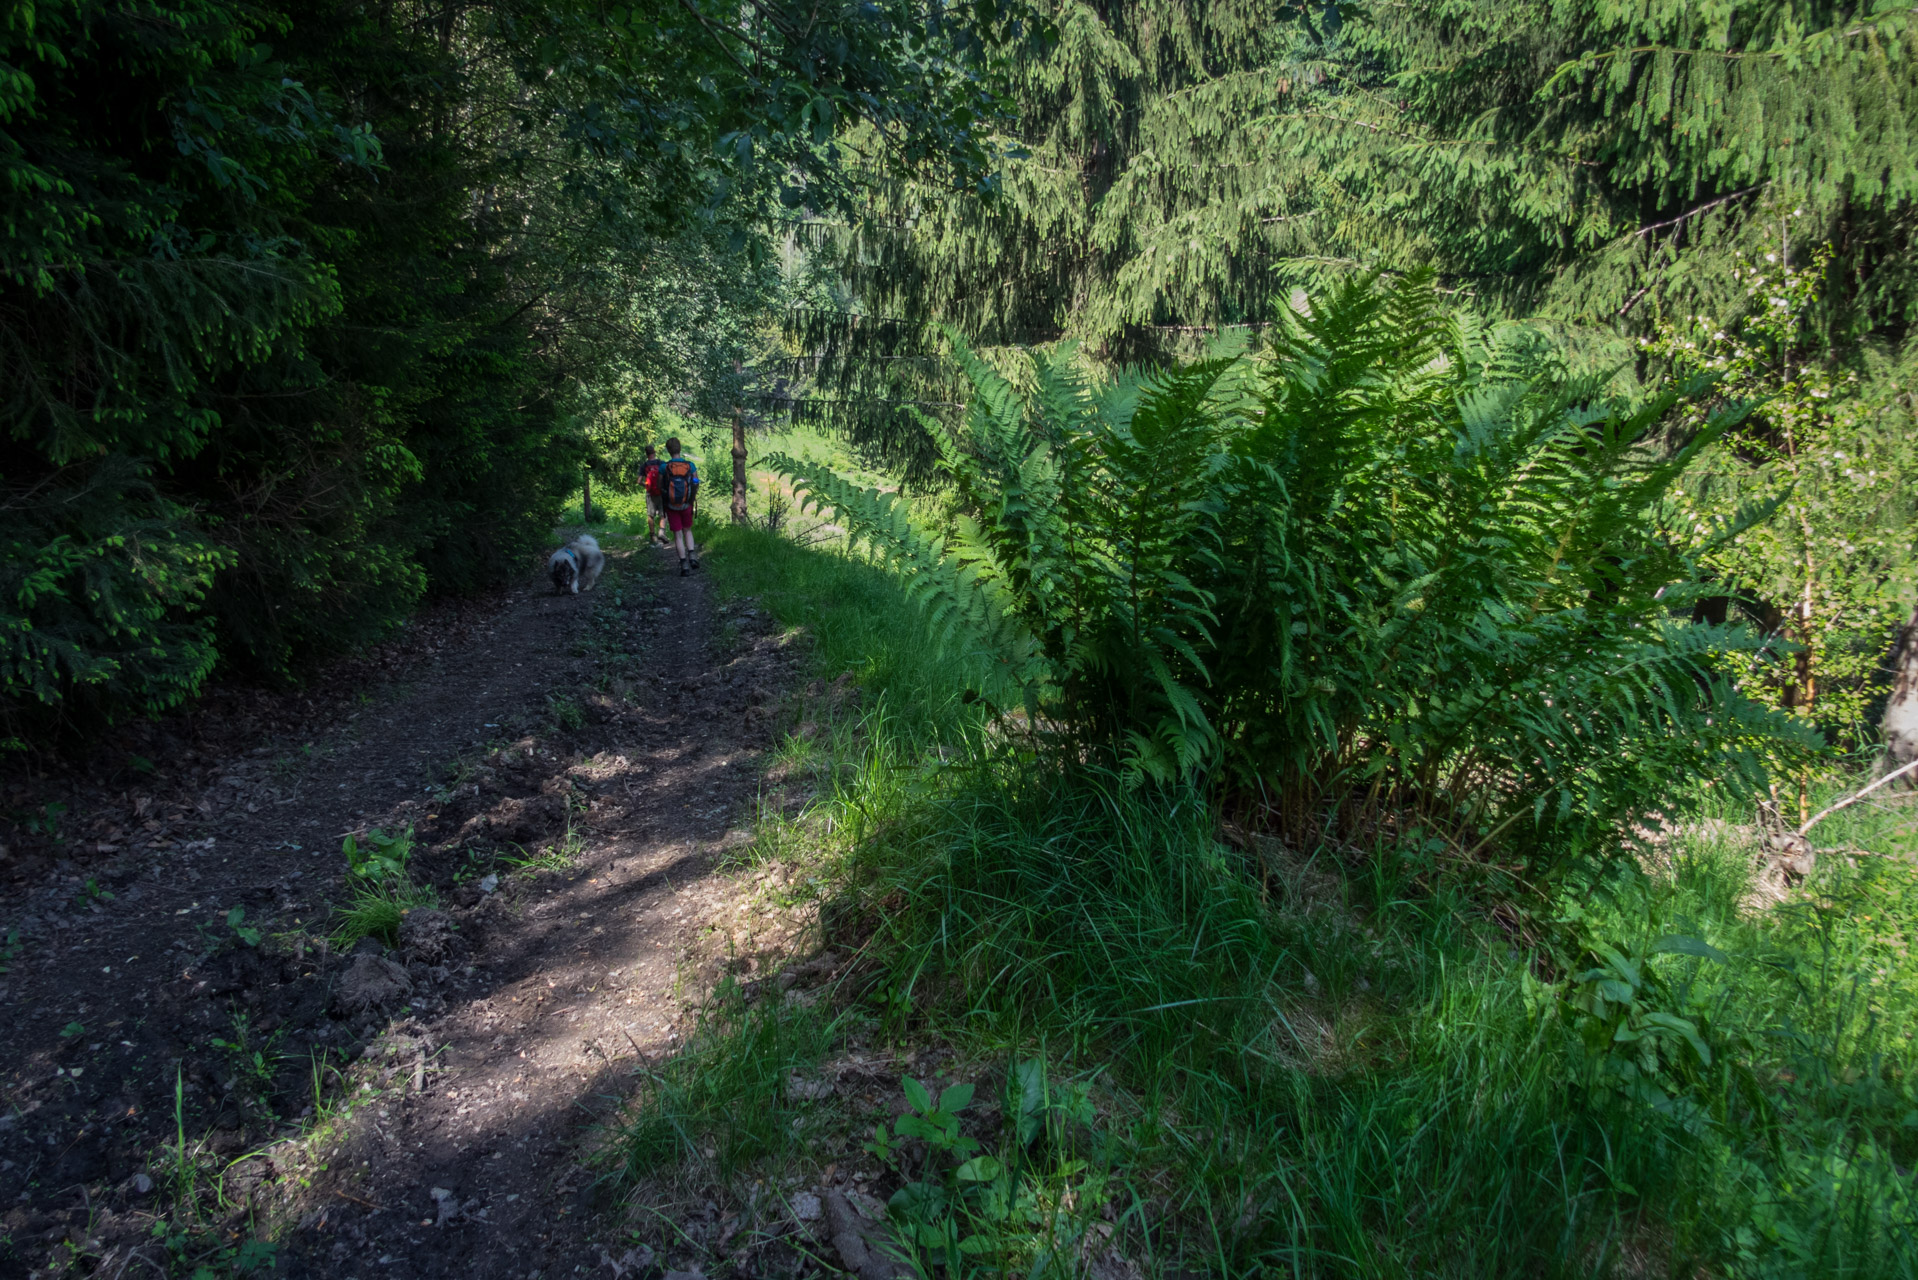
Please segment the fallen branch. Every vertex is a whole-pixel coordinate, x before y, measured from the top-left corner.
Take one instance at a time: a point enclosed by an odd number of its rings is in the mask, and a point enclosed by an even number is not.
[[[1797,834],[1802,837],[1815,825],[1826,817],[1849,806],[1890,782],[1918,770],[1918,758],[1874,781],[1856,793],[1816,814],[1797,829]]]

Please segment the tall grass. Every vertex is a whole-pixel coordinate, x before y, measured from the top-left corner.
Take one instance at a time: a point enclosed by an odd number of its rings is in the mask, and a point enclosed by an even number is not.
[[[863,560],[742,529],[712,529],[710,567],[722,592],[755,595],[780,621],[810,630],[822,674],[852,671],[867,696],[810,749],[828,756],[807,834],[830,881],[827,920],[861,942],[868,970],[837,1023],[722,999],[692,1052],[650,1085],[625,1149],[634,1174],[688,1153],[743,1176],[770,1159],[801,1160],[810,1134],[780,1084],[852,1027],[907,1043],[941,1042],[976,1063],[1041,1055],[1056,1076],[1092,1082],[1105,1135],[1097,1170],[1116,1180],[1121,1247],[1155,1273],[1330,1276],[1716,1275],[1764,1277],[1874,1277],[1918,1274],[1918,1221],[1906,1172],[1918,1158],[1918,1097],[1912,1092],[1918,977],[1907,928],[1918,916],[1918,810],[1895,798],[1845,811],[1817,830],[1818,842],[1869,851],[1825,859],[1811,881],[1772,907],[1754,902],[1748,815],[1705,788],[1705,820],[1559,895],[1528,933],[1502,927],[1495,903],[1410,839],[1340,861],[1324,853],[1275,868],[1218,840],[1216,815],[1198,792],[1022,758],[984,735],[966,693],[980,673],[935,652],[897,580]],[[1610,950],[1643,965],[1642,1012],[1695,1027],[1709,1062],[1674,1040],[1649,1058],[1637,1040],[1602,1046],[1600,1072],[1580,1037],[1599,959]]]
[[[912,755],[944,746],[950,750],[976,731],[984,712],[966,701],[967,691],[985,685],[982,663],[929,644],[922,614],[902,597],[894,574],[839,545],[803,546],[760,529],[713,522],[698,526],[718,590],[726,597],[752,596],[782,624],[804,628],[812,643],[818,670],[827,675],[850,674],[864,692],[875,719],[884,720],[886,743]]]
[[[1658,958],[1674,998],[1655,1013],[1695,1018],[1716,1055],[1714,1068],[1654,1099],[1606,1086],[1582,1071],[1565,996],[1577,983],[1575,968],[1534,976],[1551,958],[1510,946],[1473,899],[1402,869],[1403,879],[1327,880],[1324,899],[1265,902],[1189,793],[1141,793],[1096,776],[977,772],[905,825],[893,821],[857,850],[845,891],[876,907],[890,1029],[902,1037],[951,1040],[979,1056],[1044,1042],[1067,1070],[1102,1072],[1116,1113],[1134,1117],[1116,1161],[1159,1198],[1167,1250],[1207,1241],[1207,1264],[1230,1274],[1458,1275],[1681,1273],[1699,1265],[1749,1275],[1910,1275],[1918,1256],[1908,1179],[1918,1114],[1910,1085],[1918,974],[1903,950],[1918,878],[1902,859],[1828,865],[1811,892],[1759,915],[1745,907],[1750,850],[1682,842],[1670,873],[1620,875],[1567,914],[1558,945],[1570,955],[1612,943],[1641,952],[1659,936],[1691,936],[1725,953],[1722,963],[1680,953]]]
[[[807,1109],[786,1096],[784,1086],[790,1073],[810,1067],[830,1048],[841,1028],[840,1020],[772,1004],[748,1006],[737,987],[728,983],[711,1003],[690,1044],[657,1070],[645,1072],[640,1079],[640,1102],[623,1132],[618,1154],[630,1177],[649,1177],[683,1163],[708,1164],[722,1176],[732,1175],[757,1160],[783,1153],[803,1126]]]
[[[1522,995],[1524,969],[1450,923],[1462,905],[1441,901],[1364,912],[1342,898],[1280,911],[1261,898],[1235,856],[1213,841],[1209,812],[1187,793],[1144,796],[1109,779],[984,776],[929,809],[912,832],[895,828],[860,851],[852,891],[888,905],[880,918],[894,1032],[956,1041],[975,1053],[1046,1043],[1065,1070],[1104,1072],[1114,1113],[1131,1117],[1116,1160],[1155,1201],[1157,1248],[1239,1275],[1280,1267],[1304,1274],[1521,1274],[1592,1256],[1639,1231],[1637,1200],[1619,1189],[1665,1195],[1681,1177],[1667,1118],[1597,1113],[1578,1105]]]

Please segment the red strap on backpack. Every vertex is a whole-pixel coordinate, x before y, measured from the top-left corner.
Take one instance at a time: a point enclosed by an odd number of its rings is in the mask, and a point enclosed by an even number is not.
[[[661,496],[664,504],[669,511],[687,510],[692,504],[693,469],[691,463],[679,458],[674,458],[665,463],[660,473]]]

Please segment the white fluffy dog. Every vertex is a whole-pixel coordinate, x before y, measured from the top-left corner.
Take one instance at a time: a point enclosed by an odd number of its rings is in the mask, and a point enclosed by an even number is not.
[[[577,594],[582,588],[590,590],[594,587],[605,565],[605,557],[594,537],[589,534],[582,534],[566,546],[554,552],[549,561],[549,571],[557,592]]]

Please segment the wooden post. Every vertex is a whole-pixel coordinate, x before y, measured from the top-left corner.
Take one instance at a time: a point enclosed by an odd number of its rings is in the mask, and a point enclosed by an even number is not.
[[[1909,623],[1902,629],[1888,661],[1895,681],[1881,723],[1884,755],[1883,768],[1892,769],[1918,760],[1918,606],[1914,606]]]
[[[746,524],[749,520],[747,505],[747,454],[743,417],[736,397],[732,415],[732,521],[737,524]],[[733,363],[736,380],[735,395],[739,393],[739,377],[741,373],[741,362],[736,358]]]

